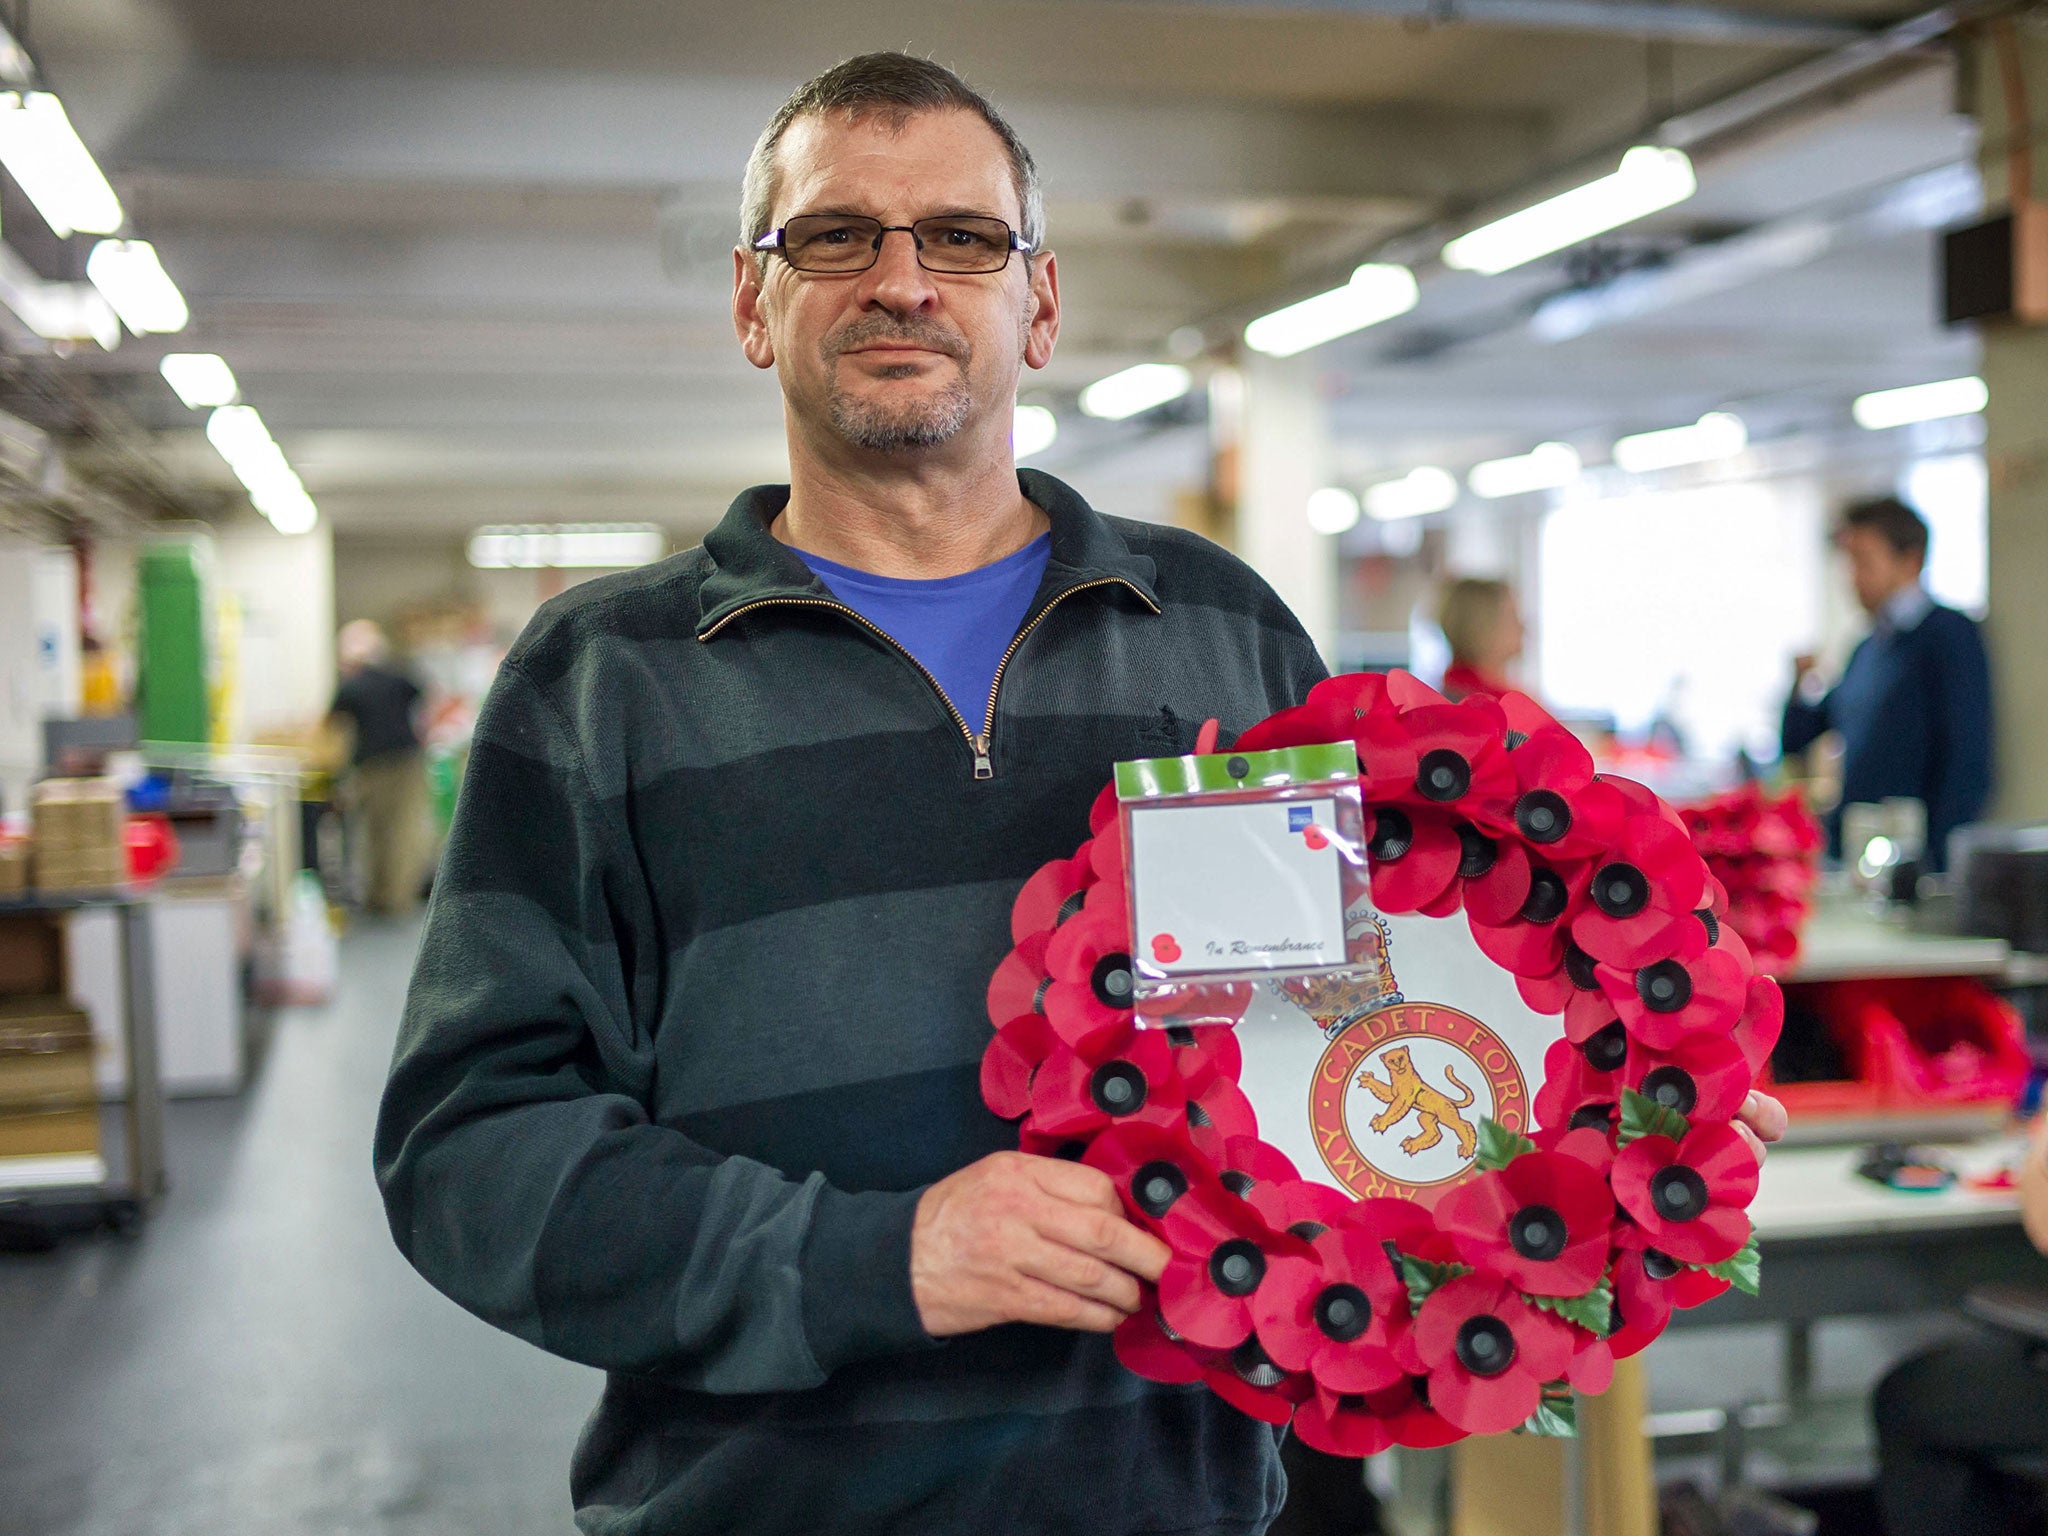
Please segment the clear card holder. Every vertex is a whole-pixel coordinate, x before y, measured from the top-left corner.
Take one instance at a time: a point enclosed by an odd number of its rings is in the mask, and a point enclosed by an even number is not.
[[[1260,752],[1201,754],[1118,763],[1115,774],[1126,861],[1136,1008],[1141,1025],[1232,1023],[1242,1016],[1256,982],[1332,975],[1375,964],[1377,934],[1369,924],[1347,933],[1347,913],[1366,904],[1368,883],[1363,810],[1354,744],[1345,742]]]

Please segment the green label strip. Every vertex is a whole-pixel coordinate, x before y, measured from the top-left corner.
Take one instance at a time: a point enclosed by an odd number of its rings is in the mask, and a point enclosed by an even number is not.
[[[1350,741],[1244,753],[1218,753],[1125,761],[1115,764],[1115,785],[1120,799],[1130,800],[1218,791],[1355,780],[1358,772],[1357,749]]]

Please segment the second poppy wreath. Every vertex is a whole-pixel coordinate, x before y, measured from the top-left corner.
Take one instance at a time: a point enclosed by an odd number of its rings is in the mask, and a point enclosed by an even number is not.
[[[1728,902],[1677,814],[1644,786],[1598,772],[1582,743],[1526,696],[1451,701],[1401,672],[1335,677],[1237,739],[1236,754],[1348,741],[1358,749],[1377,974],[1245,986],[1236,1023],[1134,1009],[1128,856],[1114,785],[1097,798],[1085,844],[1034,873],[1012,908],[1013,947],[992,978],[981,1091],[994,1113],[1017,1122],[1023,1151],[1079,1159],[1111,1176],[1132,1220],[1164,1240],[1172,1258],[1113,1341],[1121,1361],[1143,1377],[1206,1385],[1248,1415],[1293,1428],[1312,1447],[1349,1457],[1518,1429],[1569,1435],[1577,1396],[1605,1390],[1617,1360],[1642,1350],[1680,1309],[1759,1281],[1748,1207],[1758,1181],[1757,1159],[1732,1123],[1783,1027],[1783,998],[1724,918]],[[1418,1001],[1404,955],[1419,956],[1483,1001]],[[1306,1099],[1270,1085],[1292,1051]]]

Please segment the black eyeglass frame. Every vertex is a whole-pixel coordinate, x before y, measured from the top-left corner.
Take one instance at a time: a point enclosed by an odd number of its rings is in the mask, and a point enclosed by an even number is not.
[[[789,256],[786,245],[787,225],[770,230],[753,243],[754,251],[781,255],[793,270],[813,275],[855,275],[872,269],[879,260],[882,243],[888,232],[901,231],[911,235],[919,266],[924,270],[947,276],[990,275],[1006,270],[1011,254],[1035,255],[1039,248],[1026,240],[1004,220],[992,215],[933,215],[907,226],[878,224],[870,248],[872,256],[864,266],[826,269],[799,267]],[[1008,240],[1002,265],[986,269],[935,268],[923,261],[925,244],[917,232],[919,225],[960,221],[969,218],[1003,227]],[[874,223],[869,215],[798,215],[802,218],[842,218],[851,223]]]

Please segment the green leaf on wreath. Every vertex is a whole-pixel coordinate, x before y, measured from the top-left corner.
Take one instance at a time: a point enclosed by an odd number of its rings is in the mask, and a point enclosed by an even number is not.
[[[1482,1118],[1479,1125],[1475,1163],[1481,1169],[1491,1171],[1503,1168],[1517,1156],[1536,1150],[1536,1144],[1528,1138],[1503,1127],[1491,1118]]]
[[[1756,1237],[1752,1234],[1741,1250],[1729,1258],[1714,1264],[1694,1267],[1703,1269],[1712,1276],[1729,1281],[1734,1288],[1750,1296],[1758,1296],[1760,1287],[1760,1254]]]
[[[1617,1140],[1623,1146],[1645,1135],[1660,1135],[1676,1141],[1682,1139],[1690,1129],[1689,1122],[1680,1113],[1632,1089],[1623,1089],[1621,1095],[1621,1114]]]
[[[1556,1297],[1525,1294],[1525,1300],[1539,1309],[1553,1313],[1601,1338],[1606,1338],[1611,1331],[1613,1303],[1613,1293],[1607,1281],[1603,1280],[1587,1293],[1573,1297]]]
[[[1540,1401],[1536,1412],[1521,1426],[1526,1432],[1541,1436],[1563,1438],[1577,1438],[1576,1399],[1568,1390],[1557,1396],[1551,1396],[1547,1387],[1546,1394]]]
[[[1472,1273],[1472,1267],[1458,1262],[1432,1262],[1401,1253],[1389,1245],[1389,1249],[1408,1291],[1412,1311],[1419,1312],[1424,1302],[1434,1290],[1450,1280]]]

